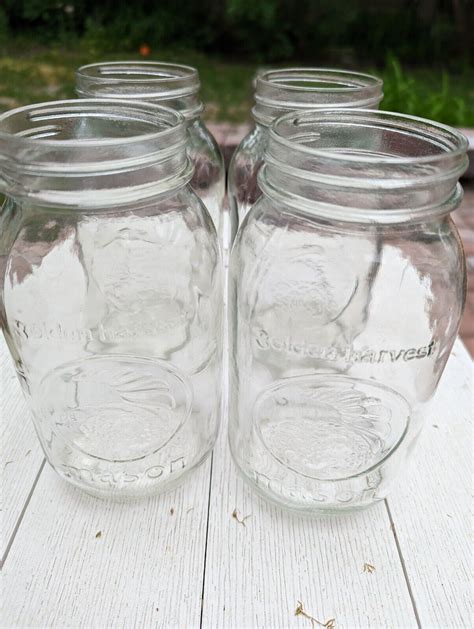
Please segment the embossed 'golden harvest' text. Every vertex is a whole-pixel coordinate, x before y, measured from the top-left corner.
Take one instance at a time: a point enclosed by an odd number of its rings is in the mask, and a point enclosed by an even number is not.
[[[271,336],[265,329],[259,329],[254,338],[255,344],[259,350],[283,352],[302,357],[310,357],[328,361],[337,361],[341,360],[347,363],[365,362],[370,363],[394,363],[400,361],[408,361],[430,357],[434,352],[436,342],[432,339],[429,344],[418,347],[389,349],[356,349],[351,345],[339,347],[334,346],[326,347],[321,347],[314,343],[301,342],[295,342],[291,337],[279,338]]]

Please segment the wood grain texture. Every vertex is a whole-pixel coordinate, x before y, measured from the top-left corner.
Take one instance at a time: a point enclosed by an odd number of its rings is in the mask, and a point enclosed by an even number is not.
[[[386,502],[359,514],[335,518],[308,518],[292,515],[262,501],[236,476],[227,447],[224,429],[214,455],[209,522],[208,504],[211,463],[210,459],[178,489],[147,501],[127,504],[106,503],[90,497],[67,485],[47,466],[40,475],[5,563],[2,627],[199,627],[204,577],[203,627],[250,629],[287,627],[312,628],[310,620],[294,613],[300,600],[306,612],[323,622],[335,617],[337,628],[414,628],[418,626],[411,595],[423,628],[470,627],[468,513],[472,464],[469,449],[472,435],[470,362],[462,344],[458,342],[443,379],[407,479]],[[9,498],[4,502],[16,523],[22,508],[20,497],[33,481],[22,478],[30,472],[30,457],[37,452],[37,471],[42,457],[24,406],[12,428],[5,451],[24,453],[28,437],[32,440],[31,454],[23,457],[21,470],[4,483]],[[10,382],[12,394],[1,408],[24,404],[16,380]],[[243,526],[231,514],[236,508],[239,518],[250,515]],[[362,571],[366,562],[376,567],[372,574]]]
[[[4,609],[2,627],[198,627],[200,620],[203,567],[207,517],[210,464],[209,458],[183,485],[174,491],[141,502],[124,504],[104,502],[86,495],[60,480],[48,465],[43,471],[4,567]]]
[[[0,558],[4,558],[7,550],[42,464],[44,457],[36,435],[28,408],[20,387],[3,335],[0,335],[0,413],[1,435],[0,481],[1,539]]]
[[[417,627],[416,621],[386,509],[382,503],[367,511],[334,518],[322,517],[317,519],[293,515],[256,497],[237,475],[222,435],[221,442],[214,456],[204,597],[203,627],[265,628],[294,627],[311,629],[311,621],[294,613],[300,600],[308,613],[323,623],[334,617],[337,627],[353,628]],[[240,519],[248,515],[244,526],[231,516],[235,508]],[[365,562],[376,567],[372,574],[363,571]]]
[[[472,518],[470,511],[472,504],[472,475],[473,413],[472,366],[469,356],[461,343],[457,342],[435,397],[420,440],[404,483],[387,500],[392,516],[422,627],[451,628],[472,627]]]

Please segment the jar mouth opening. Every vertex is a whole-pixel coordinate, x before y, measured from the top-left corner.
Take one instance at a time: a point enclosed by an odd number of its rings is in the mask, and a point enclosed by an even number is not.
[[[77,99],[36,104],[12,110],[0,116],[0,189],[9,196],[20,197],[52,206],[85,207],[98,207],[125,204],[131,201],[156,196],[166,190],[176,189],[188,182],[192,175],[192,169],[186,153],[186,126],[183,116],[176,111],[153,104],[107,99]]]
[[[197,70],[190,66],[162,62],[130,61],[117,61],[115,62],[102,62],[81,66],[76,73],[78,81],[83,79],[99,84],[114,84],[118,85],[126,83],[135,84],[147,84],[158,92],[165,92],[169,93],[179,91],[181,95],[186,94],[195,94],[201,89]]]
[[[257,90],[259,84],[270,87],[277,86],[296,93],[301,92],[320,92],[325,93],[332,92],[336,94],[343,92],[357,92],[364,89],[377,87],[382,89],[383,81],[377,77],[368,74],[343,70],[327,68],[288,68],[286,69],[264,71],[257,76]]]
[[[264,126],[269,126],[280,116],[286,113],[311,109],[345,108],[349,109],[377,107],[383,97],[383,81],[377,77],[363,73],[327,68],[289,68],[283,69],[266,70],[256,76],[255,105],[252,111],[255,121]]]
[[[468,141],[462,133],[446,125],[406,114],[366,109],[333,109],[307,110],[303,112],[292,112],[277,119],[271,127],[270,136],[272,141],[295,152],[316,158],[323,158],[336,164],[353,163],[360,167],[384,164],[389,165],[404,166],[436,163],[445,159],[464,155],[468,147]],[[380,135],[380,142],[373,141],[374,132]]]
[[[198,117],[203,111],[203,106],[199,98],[200,85],[199,76],[197,70],[189,66],[162,62],[128,61],[118,61],[116,62],[101,62],[80,67],[76,72],[76,92],[80,97],[91,98],[123,99],[132,101],[136,100],[159,104],[164,103],[181,113],[188,120],[192,120]]]
[[[92,148],[128,146],[156,141],[162,144],[174,134],[184,128],[184,117],[178,112],[169,108],[148,103],[118,99],[74,99],[34,104],[10,110],[0,115],[0,140],[27,148],[62,148],[88,147]]]

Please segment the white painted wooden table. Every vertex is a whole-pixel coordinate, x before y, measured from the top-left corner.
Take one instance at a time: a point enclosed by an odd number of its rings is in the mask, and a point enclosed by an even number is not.
[[[87,496],[59,480],[44,461],[2,339],[0,344],[2,413],[2,537],[4,605],[1,627],[208,627],[269,628],[286,627],[311,628],[312,622],[302,614],[294,615],[300,600],[306,613],[325,623],[334,617],[336,628],[472,627],[470,533],[472,417],[472,364],[463,345],[458,340],[437,393],[435,408],[419,444],[416,460],[390,498],[368,511],[345,517],[312,519],[290,515],[254,496],[234,472],[223,431],[213,456],[176,491],[132,505],[109,504]],[[243,526],[231,515],[236,508],[239,518],[248,516]],[[373,572],[363,571],[366,563],[376,567]]]

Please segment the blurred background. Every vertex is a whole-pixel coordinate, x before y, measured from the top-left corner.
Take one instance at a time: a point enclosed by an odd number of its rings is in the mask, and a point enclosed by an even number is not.
[[[386,96],[382,104],[384,108],[423,116],[461,127],[474,126],[474,0],[468,0],[262,0],[97,0],[1,0],[0,5],[0,107],[4,109],[21,104],[40,100],[74,96],[73,73],[77,65],[104,59],[142,58],[172,60],[196,66],[201,74],[207,120],[244,123],[249,117],[251,98],[251,80],[257,68],[270,65],[329,65],[375,72],[384,79]]]
[[[385,96],[381,108],[425,117],[461,128],[469,135],[474,149],[474,0],[262,0],[80,0],[0,0],[0,112],[24,104],[74,96],[74,71],[80,65],[102,60],[144,59],[181,62],[197,67],[200,73],[206,120],[228,157],[248,128],[252,103],[252,79],[259,68],[297,65],[341,67],[374,73],[383,78]],[[471,279],[474,273],[474,183],[473,179],[464,181],[465,197],[462,207],[454,216],[464,242]],[[471,281],[461,332],[470,351],[474,356],[474,281]],[[474,160],[471,153],[471,175],[474,171]]]

